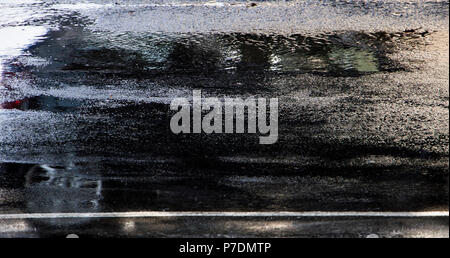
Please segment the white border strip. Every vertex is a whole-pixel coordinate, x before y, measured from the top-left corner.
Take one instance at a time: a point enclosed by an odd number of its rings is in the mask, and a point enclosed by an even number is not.
[[[180,211],[166,212],[168,211],[144,211],[140,212],[111,212],[89,213],[34,213],[12,214],[0,214],[0,220],[9,219],[53,219],[76,218],[148,218],[171,217],[405,217],[409,218],[420,217],[449,217],[449,211],[406,212],[377,212],[369,211],[365,212],[351,211],[338,212],[340,211],[330,212],[315,211],[295,212],[282,211],[276,212],[207,212],[197,211],[199,212],[188,211],[184,212]]]

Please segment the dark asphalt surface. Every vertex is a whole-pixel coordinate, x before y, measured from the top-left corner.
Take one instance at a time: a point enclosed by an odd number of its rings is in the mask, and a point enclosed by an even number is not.
[[[0,214],[82,212],[166,211],[448,211],[449,193],[449,102],[448,1],[426,2],[380,1],[379,5],[363,6],[350,1],[329,1],[318,5],[312,2],[283,7],[284,3],[261,3],[253,9],[238,1],[234,7],[218,5],[172,6],[73,6],[70,1],[45,1],[41,3],[4,4],[0,2],[0,40]],[[254,236],[305,236],[364,237],[373,233],[386,237],[415,237],[448,236],[448,217],[438,218],[264,218],[259,219],[227,218],[197,218],[63,219],[0,220],[0,236],[62,236],[73,233],[91,237]],[[177,97],[191,97],[193,89],[201,89],[205,97],[279,97],[279,141],[272,145],[258,145],[258,134],[195,134],[175,135],[170,131],[169,122],[174,112],[169,109],[170,100]],[[323,14],[338,10],[335,15],[318,24],[310,9]],[[230,20],[239,16],[249,23],[239,26]],[[274,16],[285,13],[282,20],[267,19],[269,12]],[[203,15],[196,23],[190,15],[195,11]],[[212,12],[224,18],[221,22],[210,17]],[[10,15],[17,7],[25,16]],[[183,27],[173,19],[184,19]]]

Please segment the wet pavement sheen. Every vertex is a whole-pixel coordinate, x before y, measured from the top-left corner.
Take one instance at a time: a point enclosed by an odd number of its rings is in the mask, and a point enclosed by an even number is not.
[[[241,1],[211,5],[177,2],[167,5],[156,2],[138,9],[134,3],[112,6],[98,0],[82,6],[68,1],[24,1],[20,3],[0,2],[0,98],[0,214],[30,213],[161,211],[448,211],[449,132],[448,53],[448,1],[426,2],[380,1],[379,5],[366,6],[348,1],[307,1],[303,4],[267,1],[251,8]],[[318,236],[351,236],[364,237],[375,231],[386,237],[405,236],[448,236],[448,217],[432,219],[302,219],[254,219],[197,218],[192,220],[147,218],[121,219],[0,221],[0,236],[57,236],[71,230],[86,236]],[[170,101],[177,97],[191,97],[193,89],[201,89],[205,97],[279,97],[279,139],[275,145],[258,145],[258,134],[172,134],[169,123],[174,111],[170,111]],[[310,12],[296,13],[300,9],[327,13],[338,10],[319,26]],[[287,9],[284,20],[269,19],[267,15],[258,16],[259,23],[252,20],[256,12],[274,15]],[[231,23],[230,17],[249,19],[246,27]],[[168,21],[168,17],[184,17],[184,26]],[[193,11],[204,14],[196,24],[189,17]],[[222,25],[210,16],[212,12],[225,17]],[[149,24],[149,18],[159,14],[159,23]],[[330,26],[343,21],[341,30]],[[371,18],[385,21],[373,25]],[[347,21],[354,21],[353,29],[349,29]]]

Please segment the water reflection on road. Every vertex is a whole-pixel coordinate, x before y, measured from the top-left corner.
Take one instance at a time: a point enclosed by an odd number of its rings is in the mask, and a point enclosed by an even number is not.
[[[163,12],[170,7],[157,6],[135,10],[130,5],[114,7],[90,5],[67,8],[73,5],[53,6],[45,1],[28,5],[24,3],[13,7],[31,11],[24,18],[0,15],[0,162],[0,212],[10,213],[126,211],[145,210],[338,210],[415,211],[448,209],[448,150],[449,146],[448,95],[448,25],[441,19],[448,19],[448,4],[426,3],[422,11],[399,17],[393,31],[355,29],[303,31],[293,33],[252,30],[253,23],[244,28],[227,31],[215,22],[191,25],[190,29],[218,27],[224,30],[173,32],[170,24],[152,25],[145,31],[131,25],[155,13],[187,15],[180,5],[171,6],[173,12]],[[189,97],[194,89],[201,89],[205,96],[232,97],[260,96],[280,98],[280,136],[277,145],[259,146],[255,135],[173,135],[168,127],[171,114],[169,103],[174,97]],[[436,24],[413,27],[403,26],[406,20],[416,16]],[[106,16],[126,20],[129,26],[112,29]],[[355,15],[365,13],[361,5],[339,2],[336,8],[355,8]],[[133,221],[122,221],[124,231],[133,231]],[[10,12],[13,5],[1,3],[0,14]],[[375,12],[393,19],[382,7],[373,7]],[[58,228],[64,223],[54,221],[44,226]],[[86,219],[72,222],[88,226],[93,221]],[[165,32],[150,30],[159,25]],[[253,11],[244,6],[246,14],[251,16]],[[193,9],[211,8],[196,4]],[[266,24],[278,28],[275,20]],[[395,2],[387,10],[403,4]],[[261,2],[261,13],[268,10]],[[236,15],[232,9],[227,9],[231,16]],[[297,25],[287,18],[286,23]]]

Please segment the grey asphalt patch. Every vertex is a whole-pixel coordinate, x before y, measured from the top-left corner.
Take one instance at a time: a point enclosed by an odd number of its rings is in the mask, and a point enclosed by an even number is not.
[[[211,218],[198,217],[200,218],[123,218],[119,219],[109,218],[84,220],[68,219],[44,219],[14,220],[0,220],[0,237],[49,237],[64,238],[69,234],[75,234],[82,238],[129,237],[179,237],[183,238],[212,237],[221,237],[225,238],[236,237],[356,237],[365,238],[374,234],[382,238],[419,237],[449,237],[449,222],[448,217],[429,218],[344,218],[340,217],[318,218],[228,218],[219,217]]]

